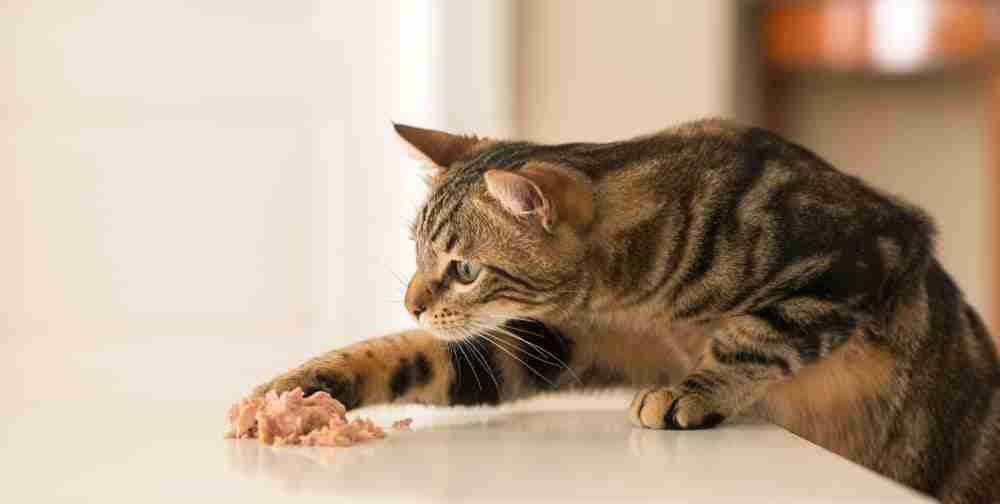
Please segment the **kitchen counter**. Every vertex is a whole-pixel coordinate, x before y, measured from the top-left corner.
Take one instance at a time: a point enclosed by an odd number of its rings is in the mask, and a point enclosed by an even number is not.
[[[391,432],[389,438],[349,448],[268,447],[251,440],[222,439],[224,410],[249,382],[247,370],[207,357],[225,349],[244,360],[258,352],[262,363],[274,354],[264,346],[234,348],[222,341],[202,340],[193,348],[190,339],[180,338],[176,344],[141,345],[128,343],[51,355],[51,350],[23,343],[2,348],[13,361],[0,375],[14,385],[14,397],[0,406],[0,421],[4,435],[3,465],[6,502],[46,502],[64,497],[105,503],[218,501],[271,502],[289,496],[320,502],[459,502],[616,500],[790,502],[843,500],[917,502],[924,497],[774,426],[744,421],[727,422],[715,430],[680,432],[643,430],[630,427],[625,411],[630,396],[623,393],[543,398],[500,408],[430,408],[414,406],[372,408],[359,412],[384,425],[402,416],[414,417],[413,431]]]

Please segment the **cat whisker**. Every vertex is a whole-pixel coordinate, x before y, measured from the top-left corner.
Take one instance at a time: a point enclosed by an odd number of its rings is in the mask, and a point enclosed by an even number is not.
[[[487,331],[479,334],[486,340],[491,343],[499,349],[520,363],[528,370],[547,383],[553,388],[556,388],[556,384],[554,383],[538,371],[505,347],[495,338],[491,337]],[[483,329],[487,329],[484,325]]]
[[[482,364],[485,372],[486,372],[493,382],[499,394],[500,386],[498,382],[493,371],[490,367],[485,358],[479,349],[475,345],[471,345],[470,348],[477,357]],[[474,334],[471,330],[467,329],[465,331],[469,338],[474,337]]]
[[[527,352],[529,355],[537,360],[550,364],[560,366],[568,372],[579,384],[583,382],[566,362],[550,351],[536,344],[525,339],[503,326],[501,321],[500,325],[495,325],[491,329],[513,338],[523,343],[532,349],[554,360],[554,361],[547,360],[538,355]],[[510,320],[533,321],[530,319],[514,316],[504,316],[486,315],[487,317],[501,319]],[[566,346],[566,338],[557,332],[553,332],[557,337],[562,338],[561,343]],[[530,333],[535,336],[540,336],[535,333]],[[485,328],[485,325],[479,324]]]
[[[454,363],[457,358],[457,354],[453,346],[454,345],[445,345],[447,352],[448,352],[449,362]],[[460,386],[461,382],[461,366],[454,366],[456,374],[456,381]]]
[[[500,333],[501,335],[510,337],[519,341],[528,347],[528,349],[534,350],[539,352],[539,355],[528,353],[532,358],[553,365],[563,365],[565,364],[549,351],[532,342],[525,340],[504,327],[500,326],[501,327],[491,327],[490,329],[495,332]],[[544,355],[554,360],[549,360],[543,357]]]
[[[399,294],[403,294],[408,286],[408,282],[405,281],[402,276],[398,273],[386,262],[382,259],[381,263],[384,268],[396,279],[399,284],[401,288]]]
[[[466,341],[462,340],[457,341],[459,351],[461,352],[468,363],[473,372],[479,389],[482,390],[481,382],[478,376],[478,372],[476,371],[476,367],[471,360],[466,352],[464,345],[465,345]]]
[[[582,384],[582,381],[571,367],[566,362],[550,351],[515,334],[509,330],[504,328],[496,329],[503,334],[511,337],[527,345],[535,351],[548,357],[553,360],[547,360],[538,355],[528,352],[528,354],[538,360],[549,364],[558,366],[568,372],[573,379]]]

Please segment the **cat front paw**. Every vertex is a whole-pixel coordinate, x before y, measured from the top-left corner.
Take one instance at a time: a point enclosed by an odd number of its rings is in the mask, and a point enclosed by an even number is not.
[[[693,392],[687,392],[677,387],[649,387],[639,391],[633,399],[629,411],[630,420],[633,425],[644,428],[678,430],[694,430],[712,428],[724,420],[725,416],[711,407],[710,402]]]
[[[349,410],[359,407],[361,403],[360,386],[360,380],[345,363],[334,361],[325,361],[321,363],[309,363],[304,366],[281,375],[270,381],[255,388],[251,396],[261,396],[272,390],[279,393],[299,388],[303,390],[306,396],[319,392],[325,392],[342,403]]]

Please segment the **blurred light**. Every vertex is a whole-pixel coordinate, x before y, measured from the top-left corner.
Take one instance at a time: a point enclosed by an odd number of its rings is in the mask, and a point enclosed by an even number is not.
[[[872,35],[871,50],[876,65],[887,71],[894,72],[904,72],[918,66],[930,50],[931,32],[935,5],[933,0],[877,0],[873,6],[871,21],[872,25],[869,31]]]

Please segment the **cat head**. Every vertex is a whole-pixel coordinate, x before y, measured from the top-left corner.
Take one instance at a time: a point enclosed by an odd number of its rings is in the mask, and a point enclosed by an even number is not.
[[[496,327],[513,318],[558,319],[584,298],[589,277],[583,266],[588,251],[587,232],[594,218],[594,195],[589,177],[551,155],[551,148],[534,144],[496,141],[394,124],[395,130],[413,155],[429,164],[428,196],[412,223],[411,236],[416,245],[417,270],[408,285],[404,305],[420,325],[443,339],[456,340]]]

